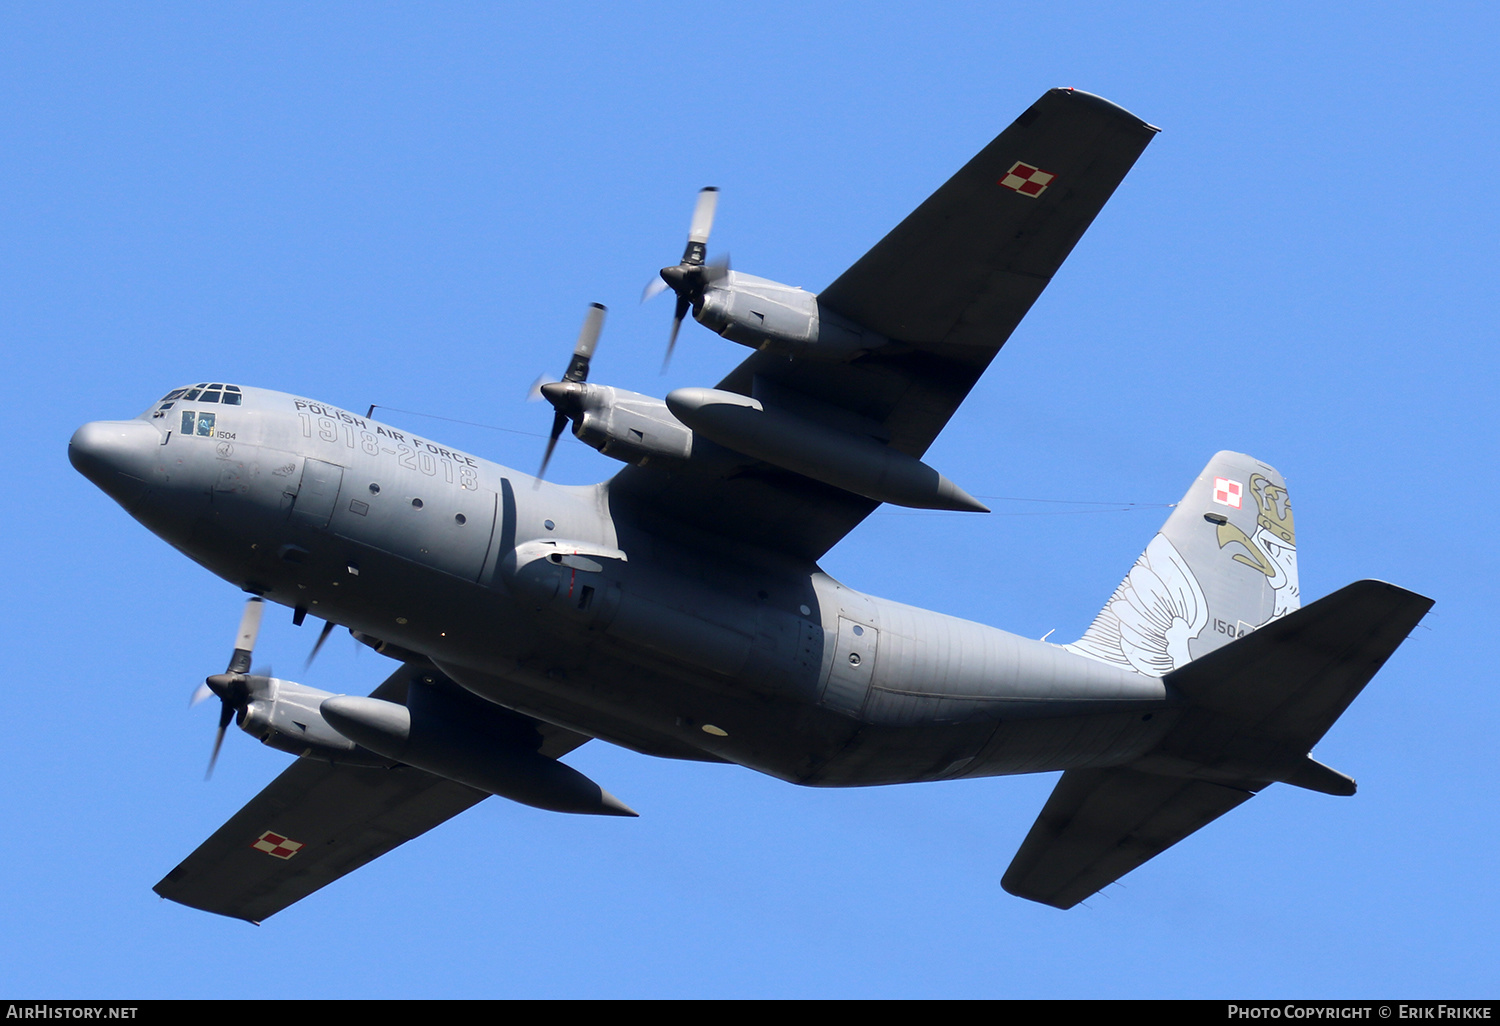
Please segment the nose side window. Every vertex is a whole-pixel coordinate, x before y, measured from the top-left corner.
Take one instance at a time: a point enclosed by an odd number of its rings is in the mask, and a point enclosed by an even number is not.
[[[198,414],[197,427],[197,435],[213,437],[216,417],[214,413],[204,412]]]
[[[181,434],[186,435],[190,435],[194,433],[196,424],[196,411],[184,410],[181,415]]]

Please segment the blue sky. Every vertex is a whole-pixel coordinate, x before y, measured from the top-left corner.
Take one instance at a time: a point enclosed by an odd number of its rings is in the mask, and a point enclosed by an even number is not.
[[[1497,78],[1492,5],[524,5],[25,4],[0,9],[0,300],[10,501],[0,542],[5,567],[4,891],[0,991],[26,996],[1077,996],[1494,996],[1497,932],[1496,500]],[[226,657],[243,598],[138,526],[66,464],[66,438],[83,421],[132,416],[171,386],[212,377],[295,391],[352,409],[373,403],[510,429],[495,431],[389,413],[390,420],[527,471],[539,460],[550,411],[521,401],[537,373],[560,373],[588,301],[611,307],[592,380],[652,393],[717,381],[746,351],[689,323],[669,374],[659,375],[671,303],[637,304],[643,284],[680,253],[695,190],[723,189],[712,249],[732,251],[735,268],[819,290],[1048,88],[1061,84],[1103,94],[1164,129],[928,456],[971,493],[1079,503],[994,502],[994,516],[878,513],[826,558],[825,569],[855,587],[1034,636],[1078,636],[1167,512],[1081,503],[1174,503],[1216,449],[1249,451],[1285,473],[1296,509],[1304,599],[1374,576],[1435,597],[1435,610],[1314,752],[1361,783],[1350,800],[1276,786],[1070,913],[1010,898],[998,881],[1054,782],[1039,776],[849,791],[802,790],[738,768],[659,762],[595,742],[569,760],[642,813],[636,821],[567,818],[492,800],[256,928],[158,901],[149,887],[277,772],[285,757],[233,734],[210,784],[202,781],[215,715],[186,698]],[[306,676],[298,672],[315,633],[273,612],[259,650],[280,673],[332,691],[368,691],[395,665],[338,637]],[[606,478],[618,465],[565,437],[549,476],[577,484]]]

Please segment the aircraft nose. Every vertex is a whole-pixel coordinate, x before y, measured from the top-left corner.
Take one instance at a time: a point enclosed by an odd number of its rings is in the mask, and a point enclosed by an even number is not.
[[[156,450],[161,444],[161,434],[152,425],[140,420],[91,422],[79,428],[69,442],[69,459],[74,468],[127,509],[146,492],[154,466]]]

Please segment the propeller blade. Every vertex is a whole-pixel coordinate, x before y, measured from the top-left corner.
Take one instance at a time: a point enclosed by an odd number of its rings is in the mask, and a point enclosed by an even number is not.
[[[572,359],[562,381],[567,382],[582,382],[587,380],[590,362],[596,348],[602,329],[606,309],[602,304],[592,303],[587,313],[574,349]]]
[[[668,286],[665,280],[658,276],[650,280],[645,287],[640,301],[644,303],[654,298],[667,290]]]
[[[678,265],[661,268],[661,284],[650,283],[643,293],[642,302],[670,287],[678,296],[667,350],[662,367],[662,373],[667,372],[681,325],[690,307],[697,309],[703,303],[706,289],[729,274],[728,256],[719,257],[711,264],[705,263],[706,249],[717,208],[719,190],[715,187],[706,187],[699,192],[692,218],[689,235],[682,259]]]
[[[540,483],[544,478],[546,470],[561,434],[568,421],[567,415],[559,411],[555,414],[552,429],[534,487],[539,487]]]
[[[534,381],[528,389],[526,397],[526,402],[535,402],[539,401],[543,398],[542,391],[542,387],[556,380],[545,374],[540,374]]]
[[[205,776],[205,781],[211,779],[222,745],[226,733],[227,727],[234,716],[235,710],[226,698],[223,704],[215,741]]]
[[[247,602],[240,623],[232,656],[225,672],[209,676],[193,694],[190,705],[196,705],[209,693],[219,696],[221,707],[218,729],[205,780],[211,779],[228,725],[242,709],[249,708],[251,680],[247,675],[251,668],[253,652],[264,614],[264,600],[259,596],[252,596]]]
[[[705,187],[699,193],[692,218],[687,246],[682,260],[682,264],[700,265],[704,264],[704,258],[716,211],[719,190],[715,187]]]
[[[190,708],[195,707],[212,695],[212,690],[205,682],[197,687],[194,691],[190,699]]]
[[[247,602],[240,624],[233,653],[226,672],[232,674],[243,674],[249,670],[253,651],[260,627],[264,608],[263,598],[253,595]]]
[[[539,488],[558,441],[569,420],[569,409],[576,415],[579,411],[578,397],[585,392],[583,385],[587,380],[592,357],[597,347],[607,310],[604,305],[596,302],[590,304],[573,351],[568,368],[560,382],[545,382],[540,378],[533,384],[532,391],[535,397],[549,399],[556,411],[544,456],[533,487]]]
[[[662,367],[661,373],[665,375],[674,351],[679,331],[689,306],[689,301],[684,297],[679,296],[669,337],[669,341]]]
[[[325,642],[336,626],[334,622],[330,620],[325,622],[315,643],[306,661],[304,669],[309,669]]]

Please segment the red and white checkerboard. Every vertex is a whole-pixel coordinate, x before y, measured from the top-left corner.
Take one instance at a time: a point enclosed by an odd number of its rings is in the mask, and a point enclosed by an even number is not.
[[[289,859],[294,855],[305,845],[301,842],[294,841],[270,831],[266,831],[252,844],[253,848],[281,859]]]
[[[1054,173],[1046,171],[1018,160],[998,183],[1004,187],[1033,198],[1039,196],[1057,177]]]
[[[1216,503],[1238,509],[1242,507],[1243,486],[1240,482],[1220,477],[1215,477],[1213,497]]]

